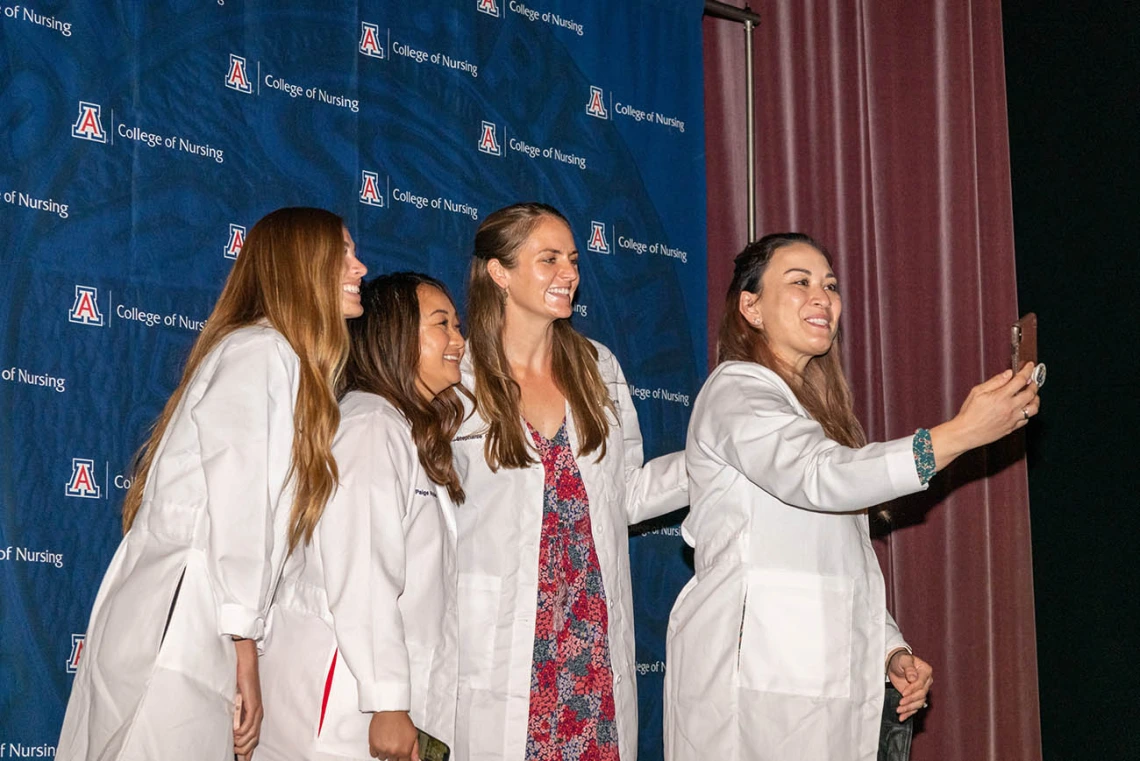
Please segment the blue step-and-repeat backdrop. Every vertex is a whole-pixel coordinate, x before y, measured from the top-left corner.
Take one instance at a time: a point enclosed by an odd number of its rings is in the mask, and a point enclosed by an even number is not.
[[[52,757],[93,597],[120,535],[119,513],[134,453],[164,403],[253,221],[281,205],[317,205],[343,215],[372,274],[411,267],[443,278],[461,300],[475,227],[494,209],[523,199],[549,202],[568,214],[581,254],[582,281],[573,319],[580,331],[609,345],[626,368],[650,457],[682,447],[692,401],[706,372],[705,184],[700,0],[441,0],[337,3],[228,0],[81,0],[23,3],[0,0],[0,758]],[[659,759],[665,622],[676,594],[690,574],[674,519],[638,531],[631,541],[637,618],[642,758]]]

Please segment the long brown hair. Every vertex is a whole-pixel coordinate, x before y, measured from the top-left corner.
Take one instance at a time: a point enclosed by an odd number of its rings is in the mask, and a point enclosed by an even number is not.
[[[762,289],[762,278],[773,255],[782,247],[797,243],[804,243],[816,249],[831,263],[830,254],[811,237],[800,233],[774,233],[750,244],[734,259],[734,274],[725,300],[725,311],[719,330],[717,364],[728,361],[743,361],[754,362],[770,369],[786,381],[803,407],[823,428],[828,437],[848,447],[863,447],[866,443],[865,433],[854,412],[851,392],[842,368],[838,335],[827,353],[810,359],[801,377],[777,357],[770,347],[765,331],[752,325],[741,312],[739,306],[741,292],[747,291],[759,295]]]
[[[478,412],[489,426],[484,445],[485,460],[493,471],[499,468],[524,468],[535,462],[521,426],[521,388],[512,376],[502,342],[507,294],[493,281],[488,271],[489,262],[496,259],[507,269],[516,268],[518,251],[543,218],[554,218],[571,227],[564,215],[552,206],[531,202],[505,207],[490,214],[479,227],[476,233],[468,283],[468,337],[475,377],[474,395]],[[604,411],[614,409],[597,364],[598,353],[595,346],[572,327],[568,319],[560,319],[553,322],[552,372],[555,381],[569,403],[580,440],[579,457],[598,451],[598,459],[605,457],[609,423]]]
[[[451,441],[463,420],[463,407],[455,385],[427,401],[416,388],[420,354],[420,308],[417,289],[421,284],[436,288],[452,299],[444,283],[426,275],[413,272],[399,272],[376,278],[363,286],[361,293],[364,316],[353,321],[349,327],[350,349],[344,377],[342,394],[355,390],[376,394],[390,401],[410,424],[412,438],[425,473],[434,483],[445,486],[453,502],[460,505],[466,498],[452,459]]]
[[[288,477],[295,484],[288,538],[290,552],[303,539],[307,543],[339,476],[331,446],[340,418],[334,392],[348,352],[348,337],[341,301],[341,268],[345,253],[341,218],[323,209],[283,208],[266,215],[252,227],[204,329],[193,346],[179,382],[135,460],[133,480],[123,505],[123,530],[129,530],[139,510],[158,446],[190,383],[205,358],[230,332],[264,320],[284,336],[300,360],[299,385],[295,407],[291,462]]]

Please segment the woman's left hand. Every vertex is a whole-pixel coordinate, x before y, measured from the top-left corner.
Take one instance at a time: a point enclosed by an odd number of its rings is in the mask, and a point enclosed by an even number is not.
[[[933,682],[931,665],[905,650],[899,650],[892,654],[888,665],[887,674],[892,684],[902,695],[898,709],[899,721],[906,721],[920,709],[925,708],[928,693]]]
[[[234,722],[234,751],[237,756],[247,761],[259,742],[261,725],[264,714],[260,686],[257,646],[255,640],[243,639],[234,641],[237,657],[237,697],[241,702],[235,701],[239,707]]]

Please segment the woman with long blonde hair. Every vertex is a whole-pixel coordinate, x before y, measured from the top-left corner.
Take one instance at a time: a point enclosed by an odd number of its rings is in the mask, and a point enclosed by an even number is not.
[[[609,349],[578,334],[568,321],[579,280],[577,251],[567,218],[551,206],[526,202],[498,210],[485,219],[476,234],[469,279],[468,310],[470,361],[465,367],[465,382],[474,391],[475,409],[454,440],[455,461],[468,499],[458,512],[459,554],[460,685],[456,739],[459,758],[547,761],[566,758],[635,759],[637,724],[633,620],[627,526],[687,504],[687,481],[680,452],[643,463],[642,439],[630,392],[619,363]]]
[[[987,444],[1025,425],[1040,406],[1028,365],[1015,375],[1010,369],[974,387],[953,419],[894,441],[868,444],[855,413],[836,344],[843,298],[825,249],[805,234],[779,232],[749,245],[737,256],[719,337],[718,363],[695,401],[685,451],[692,503],[681,533],[695,551],[695,577],[680,591],[668,627],[664,727],[665,761],[828,759],[832,761],[874,761],[878,754],[887,680],[900,694],[889,719],[904,722],[924,707],[933,678],[931,666],[911,652],[886,607],[884,582],[869,535],[868,509],[924,488],[934,474],[967,450]]]
[[[251,230],[214,309],[190,353],[179,384],[167,402],[139,456],[123,509],[124,537],[104,577],[93,608],[56,755],[60,759],[218,759],[249,754],[258,742],[262,709],[256,654],[268,607],[287,553],[310,537],[338,478],[331,447],[340,417],[334,393],[349,349],[345,319],[362,314],[358,286],[366,270],[340,217],[318,208],[282,208],[264,217]]]

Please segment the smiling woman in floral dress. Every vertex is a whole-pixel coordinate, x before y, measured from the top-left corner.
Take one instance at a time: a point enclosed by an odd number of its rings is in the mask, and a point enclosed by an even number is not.
[[[551,206],[526,202],[491,213],[477,231],[468,292],[469,356],[463,380],[474,391],[475,409],[454,440],[455,462],[468,500],[457,513],[459,552],[460,679],[456,750],[462,759],[521,761],[631,761],[636,758],[636,687],[627,526],[687,504],[687,481],[680,452],[644,463],[637,417],[622,370],[610,350],[578,334],[569,323],[578,282],[578,255],[567,219]]]

